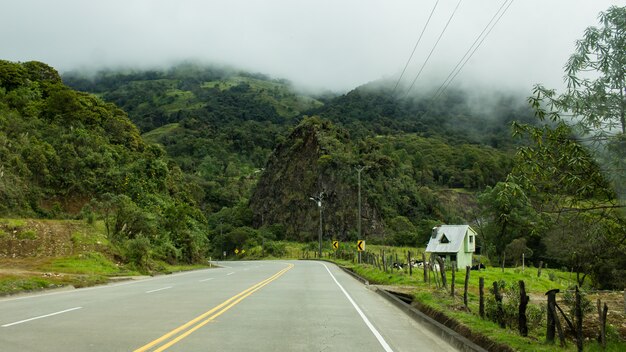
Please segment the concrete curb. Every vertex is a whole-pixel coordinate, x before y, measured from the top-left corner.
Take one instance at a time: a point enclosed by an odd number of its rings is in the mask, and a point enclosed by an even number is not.
[[[452,346],[462,351],[467,352],[471,351],[480,352],[488,352],[488,350],[478,345],[451,329],[435,320],[387,291],[374,286],[370,286],[368,280],[349,270],[341,266],[334,263],[345,272],[364,284],[390,302],[395,305],[416,321],[422,324],[432,332],[440,337]]]
[[[342,270],[350,275],[362,283],[367,286],[370,286],[369,281],[355,273],[343,267],[339,266]]]

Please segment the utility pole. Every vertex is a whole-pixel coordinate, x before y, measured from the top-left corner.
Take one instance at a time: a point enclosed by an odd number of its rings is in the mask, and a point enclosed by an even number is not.
[[[318,259],[322,259],[322,235],[323,227],[322,218],[323,214],[322,209],[322,199],[324,195],[324,192],[320,192],[318,196],[316,197],[314,196],[309,198],[314,201],[315,201],[319,209],[319,217],[320,221],[319,230],[319,252]]]

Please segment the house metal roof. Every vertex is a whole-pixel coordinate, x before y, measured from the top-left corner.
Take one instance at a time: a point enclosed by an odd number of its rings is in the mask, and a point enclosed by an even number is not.
[[[465,235],[469,229],[474,233],[474,232],[469,225],[442,225],[433,229],[436,233],[436,237],[432,239],[432,234],[425,251],[425,252],[434,253],[458,253],[463,247]],[[448,239],[449,243],[442,243],[441,240],[444,235]]]

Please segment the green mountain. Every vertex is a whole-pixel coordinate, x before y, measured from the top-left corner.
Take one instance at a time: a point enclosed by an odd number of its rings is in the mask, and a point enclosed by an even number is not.
[[[141,266],[148,265],[151,259],[195,261],[201,259],[206,251],[206,237],[200,230],[207,219],[197,210],[193,186],[186,182],[180,168],[166,158],[163,148],[143,140],[138,130],[122,109],[91,94],[78,92],[64,85],[55,69],[41,62],[15,63],[0,60],[0,216],[9,217],[66,218],[82,217],[93,220],[96,213],[104,220],[110,241],[119,245],[119,255]]]
[[[231,207],[247,200],[259,169],[263,168],[268,156],[274,147],[284,136],[301,112],[322,105],[317,99],[296,93],[287,81],[271,79],[262,75],[188,64],[182,64],[165,71],[100,72],[94,78],[86,78],[77,73],[71,73],[64,76],[64,81],[77,89],[92,92],[128,111],[130,118],[145,132],[144,137],[151,142],[159,143],[184,171],[188,179],[201,187],[202,207],[209,213],[225,207]]]
[[[316,233],[317,216],[309,197],[324,190],[328,197],[335,194],[324,230],[344,239],[355,235],[356,166],[369,166],[363,174],[364,214],[368,234],[385,241],[415,243],[415,227],[426,229],[434,223],[468,221],[475,216],[475,198],[472,194],[504,178],[511,168],[511,155],[514,145],[510,137],[509,123],[513,120],[529,121],[533,115],[510,95],[494,94],[487,96],[489,104],[475,104],[476,98],[466,92],[453,90],[437,101],[432,101],[428,92],[414,98],[402,99],[393,96],[389,87],[379,82],[366,85],[340,96],[315,97],[299,93],[286,81],[234,70],[191,64],[182,64],[166,70],[104,71],[89,77],[76,73],[64,74],[63,81],[77,89],[89,91],[122,107],[140,128],[146,140],[162,145],[168,154],[181,168],[188,182],[194,185],[199,203],[214,230],[223,225],[225,217],[236,226],[274,227],[280,237],[298,239],[313,238]]]

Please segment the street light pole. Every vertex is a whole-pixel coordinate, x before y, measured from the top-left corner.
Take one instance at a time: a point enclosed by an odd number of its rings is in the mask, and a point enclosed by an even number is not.
[[[361,238],[361,172],[366,168],[362,166],[357,168],[356,169],[358,176],[358,236],[360,240]]]
[[[318,259],[322,259],[322,233],[323,229],[322,218],[323,215],[322,210],[322,200],[324,193],[322,192],[321,191],[317,197],[310,197],[311,200],[315,201],[319,209],[319,217],[320,221],[319,230],[319,248]]]

